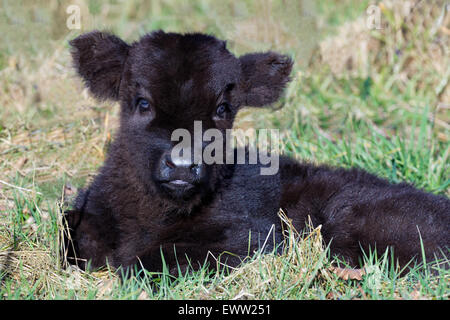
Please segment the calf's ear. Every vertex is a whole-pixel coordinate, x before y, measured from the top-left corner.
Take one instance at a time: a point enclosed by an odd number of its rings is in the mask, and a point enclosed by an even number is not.
[[[243,95],[243,105],[249,106],[260,107],[273,103],[279,99],[287,83],[291,80],[290,75],[293,63],[292,59],[288,56],[273,52],[266,52],[264,53],[252,53],[244,55],[239,58],[241,64],[243,75],[243,80],[241,84]]]
[[[82,78],[92,94],[99,99],[103,100],[108,99],[118,100],[120,83],[123,70],[130,46],[119,38],[111,34],[98,31],[94,31],[82,35],[70,41],[71,49],[71,53],[75,67],[78,73]]]

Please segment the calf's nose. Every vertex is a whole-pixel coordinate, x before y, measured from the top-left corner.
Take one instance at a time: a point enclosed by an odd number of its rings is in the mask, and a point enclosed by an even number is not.
[[[162,155],[160,163],[160,176],[165,180],[177,184],[181,185],[184,183],[195,183],[199,181],[203,174],[204,168],[204,164],[195,164],[190,160],[185,158],[177,157],[172,158],[170,150]]]

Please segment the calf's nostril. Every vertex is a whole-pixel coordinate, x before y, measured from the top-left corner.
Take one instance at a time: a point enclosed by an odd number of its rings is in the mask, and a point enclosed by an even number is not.
[[[196,176],[197,176],[197,177],[201,175],[201,167],[203,167],[199,164],[193,164],[189,166],[190,171]]]
[[[176,168],[176,166],[170,159],[166,158],[165,162],[166,166],[172,169]]]

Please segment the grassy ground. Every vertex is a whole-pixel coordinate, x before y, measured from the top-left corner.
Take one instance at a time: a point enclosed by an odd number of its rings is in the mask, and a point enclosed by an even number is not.
[[[420,265],[404,275],[387,263],[388,258],[376,260],[367,256],[363,273],[340,272],[321,241],[320,227],[308,231],[308,236],[301,238],[291,229],[284,255],[256,255],[228,275],[221,272],[209,273],[204,269],[175,278],[163,273],[152,279],[130,279],[122,283],[110,269],[86,274],[74,268],[61,269],[58,236],[61,229],[61,213],[64,209],[63,188],[66,182],[80,188],[90,180],[104,159],[104,153],[117,124],[118,106],[108,102],[98,103],[89,97],[71,68],[67,42],[82,31],[96,28],[112,30],[128,41],[133,41],[146,32],[158,28],[173,31],[205,31],[229,40],[228,47],[237,54],[251,51],[273,49],[289,53],[296,61],[292,81],[283,100],[271,110],[242,110],[237,126],[273,127],[281,130],[283,153],[312,162],[362,168],[393,181],[407,181],[430,192],[450,196],[450,85],[450,56],[449,52],[450,14],[445,10],[444,1],[300,1],[175,1],[57,1],[33,2],[1,1],[0,28],[4,39],[0,45],[0,295],[3,299],[171,299],[175,298],[228,299],[449,299],[450,273],[444,270],[431,272]],[[67,5],[73,3],[80,6],[82,30],[68,30],[65,23]],[[376,3],[381,12],[380,29],[368,29],[366,10],[370,3]]]

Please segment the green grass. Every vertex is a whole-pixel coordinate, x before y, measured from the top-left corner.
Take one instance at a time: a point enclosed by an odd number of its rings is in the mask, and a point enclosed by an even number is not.
[[[403,273],[394,267],[389,254],[377,259],[370,252],[363,263],[366,272],[355,279],[345,279],[332,268],[340,263],[330,256],[321,239],[320,228],[310,228],[303,238],[289,229],[283,254],[251,255],[237,270],[209,272],[204,266],[197,271],[171,276],[164,272],[159,274],[147,273],[121,281],[116,273],[109,269],[86,273],[74,268],[64,269],[59,251],[59,238],[62,228],[61,213],[67,208],[62,190],[66,182],[80,188],[87,184],[101,164],[118,122],[118,105],[108,102],[97,103],[86,93],[71,66],[67,41],[80,33],[65,29],[65,9],[69,2],[31,4],[5,0],[0,3],[0,29],[6,37],[0,47],[0,299],[366,299],[449,299],[449,271],[436,269],[429,260]],[[170,0],[146,2],[136,0],[123,3],[113,1],[81,1],[83,31],[99,28],[112,30],[128,41],[156,28],[172,31],[204,31],[228,39],[228,48],[237,54],[268,49],[286,52],[295,59],[293,78],[282,101],[269,110],[245,109],[240,112],[236,127],[280,128],[283,152],[300,160],[346,167],[359,167],[395,182],[406,181],[435,194],[450,196],[450,90],[448,82],[450,76],[449,37],[442,28],[432,33],[442,11],[443,1],[423,2],[414,12],[404,17],[397,2],[383,1],[383,30],[367,30],[364,23],[367,1],[233,1],[227,2]],[[361,60],[360,44],[371,44],[365,58]],[[448,30],[450,18],[441,22]],[[14,28],[19,23],[25,28]]]

